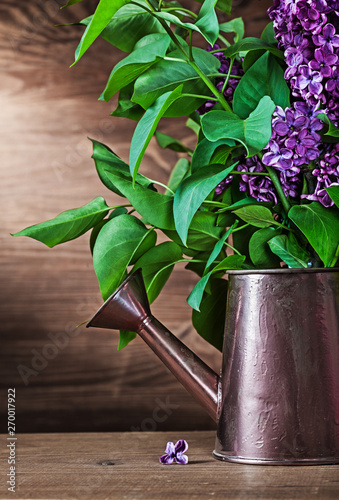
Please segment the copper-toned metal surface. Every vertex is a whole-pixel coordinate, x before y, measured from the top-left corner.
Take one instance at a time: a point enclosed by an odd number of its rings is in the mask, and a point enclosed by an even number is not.
[[[339,463],[339,271],[299,272],[287,270],[278,273],[230,274],[225,333],[222,384],[222,408],[218,426],[214,455],[219,459],[249,463],[292,464]]]
[[[151,348],[182,384],[202,405],[213,419],[217,421],[218,405],[218,391],[219,379],[218,375],[155,318],[151,314],[141,272],[140,269],[129,276],[117,290],[104,304],[86,326],[93,327],[127,330],[135,331]]]
[[[139,334],[186,388],[206,409],[215,420],[219,417],[214,457],[223,460],[253,464],[306,464],[339,463],[339,270],[299,270],[279,269],[246,273],[239,271],[229,272],[229,280],[223,364],[221,382],[214,372],[151,315],[141,272],[133,273],[103,305],[87,326],[133,330]]]

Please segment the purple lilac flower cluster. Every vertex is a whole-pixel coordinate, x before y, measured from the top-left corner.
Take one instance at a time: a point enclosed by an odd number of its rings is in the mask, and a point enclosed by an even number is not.
[[[300,174],[302,166],[307,165],[312,161],[318,158],[321,153],[322,147],[321,138],[318,132],[322,129],[323,125],[322,121],[317,118],[317,111],[303,102],[295,102],[291,107],[284,110],[280,107],[277,107],[272,116],[272,135],[265,152],[262,161],[265,165],[271,166],[280,172],[280,182],[286,196],[297,197],[300,193],[302,182]]]
[[[232,103],[233,97],[234,92],[240,80],[238,78],[234,78],[230,77],[224,90],[224,95],[226,99],[229,103]],[[222,51],[218,52],[213,52],[213,54],[221,63],[219,70],[219,73],[226,75],[228,74],[230,67],[230,59],[227,59]],[[232,66],[231,71],[232,76],[242,76],[244,73],[242,67],[241,62],[235,59]],[[208,100],[198,109],[198,113],[202,115],[211,110],[215,106],[215,101]],[[221,77],[216,79],[215,85],[219,92],[223,92],[222,91],[225,81],[225,77]],[[212,47],[210,44],[207,50],[209,51],[216,50],[220,49],[220,45],[216,44]]]
[[[301,198],[306,198],[312,201],[320,201],[324,207],[330,207],[334,204],[325,189],[331,186],[339,186],[339,143],[334,145],[328,145],[322,159],[321,159],[316,162],[316,166],[311,173],[316,177],[316,186],[313,194],[307,195],[302,195]]]
[[[325,146],[321,144],[319,131],[322,127],[321,121],[316,118],[318,108],[322,109],[335,124],[339,126],[339,39],[338,30],[339,0],[275,0],[268,13],[273,22],[276,37],[280,48],[284,50],[286,65],[285,78],[291,89],[293,98],[302,100],[293,104],[291,108],[284,111],[277,107],[272,119],[273,134],[263,159],[264,164],[273,166],[283,173],[288,183],[284,183],[281,176],[282,184],[286,195],[286,188],[292,182],[298,188],[297,179],[302,166],[316,161],[316,167],[311,171],[317,182],[312,193],[301,196],[311,201],[318,201],[326,207],[332,206],[333,202],[326,193],[325,188],[339,182],[339,170],[334,166],[334,162],[338,162],[338,145]],[[298,189],[292,189],[289,196],[297,196]]]
[[[239,187],[240,191],[247,192],[258,201],[263,201],[277,203],[277,198],[274,186],[265,169],[257,156],[256,155],[250,158],[245,158],[244,161],[237,166],[237,170],[243,172],[249,172],[249,174],[241,175],[241,178]],[[264,173],[268,175],[250,175],[254,173]]]
[[[287,68],[285,74],[285,78],[291,89],[293,97],[302,99],[311,106],[321,106],[332,121],[337,125],[339,121],[339,74],[338,70],[339,58],[339,36],[337,32],[339,9],[339,0],[275,0],[273,6],[268,9],[268,15],[272,19],[276,38],[280,47],[284,52]]]
[[[268,10],[279,46],[284,51],[286,66],[285,79],[290,87],[294,101],[290,108],[277,107],[272,117],[272,135],[261,160],[256,156],[249,158],[241,157],[237,170],[250,173],[241,176],[240,190],[247,192],[258,201],[277,201],[277,194],[270,179],[264,175],[256,176],[250,174],[267,172],[263,165],[271,166],[276,169],[285,195],[295,198],[305,198],[311,201],[318,201],[326,207],[334,206],[325,188],[339,184],[339,148],[337,144],[323,145],[319,133],[324,124],[317,116],[320,109],[339,127],[339,36],[338,32],[339,14],[339,0],[274,0],[274,5]],[[216,194],[220,194],[232,183],[232,175],[217,185]],[[228,72],[229,64],[222,52],[214,53],[221,62],[221,71]],[[231,103],[238,80],[234,79],[228,90],[227,98]],[[202,114],[210,110],[215,103],[208,102],[198,110]],[[301,195],[304,176],[306,178],[310,194]],[[222,90],[223,82],[217,81],[217,87]]]

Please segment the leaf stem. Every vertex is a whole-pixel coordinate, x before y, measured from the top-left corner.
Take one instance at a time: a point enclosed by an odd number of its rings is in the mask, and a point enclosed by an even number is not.
[[[274,220],[274,225],[275,225],[282,228],[287,230],[293,233],[295,233],[297,232],[293,229],[283,224],[279,223],[275,221]]]
[[[225,44],[226,48],[222,50],[227,50],[225,49],[231,46],[231,45],[224,36],[219,33],[218,38]],[[212,52],[217,52],[221,50],[222,49],[218,49],[210,52],[214,53]]]
[[[208,96],[202,95],[192,94],[186,93],[182,93],[180,97],[187,97],[202,98],[215,101],[217,102],[219,100],[215,97]]]
[[[131,207],[134,205],[128,204],[123,204],[119,205],[113,206],[107,208],[107,210],[113,210],[119,208],[127,207]]]
[[[225,241],[225,245],[232,249],[236,254],[241,255],[242,255],[237,249]]]
[[[248,223],[240,227],[238,227],[232,231],[232,234],[235,232],[242,230],[251,225]]]
[[[190,62],[194,61],[192,49],[192,29],[190,29],[189,32],[189,58]]]
[[[230,61],[229,69],[224,83],[222,89],[222,94],[224,94],[225,89],[228,83],[230,76],[234,61],[234,57],[232,57]]]
[[[283,190],[277,175],[276,171],[271,167],[263,164],[269,174],[269,176],[273,184],[282,203],[284,209],[287,215],[291,207],[291,206],[286,197]]]
[[[250,175],[257,176],[255,175],[268,176],[269,178],[269,174],[268,173],[258,172],[237,171],[233,171],[228,175],[235,175],[233,174],[240,175]]]
[[[330,267],[335,267],[336,264],[339,258],[339,244],[338,244],[334,257],[329,266]]]
[[[197,19],[198,15],[188,9],[181,7],[170,7],[172,8],[166,8],[161,10],[164,12],[171,12],[171,11],[175,12],[179,14],[182,13],[186,14],[193,19]]]
[[[181,261],[179,262],[187,262],[200,263],[204,263],[207,261],[196,259],[184,259]]]
[[[202,203],[205,204],[210,205],[218,207],[218,206],[221,207],[226,207],[230,206],[226,204],[221,202],[215,201],[206,200]]]
[[[230,105],[228,103],[222,93],[220,93],[213,83],[211,81],[202,71],[196,63],[195,61],[188,61],[191,66],[196,72],[211,91],[218,99],[218,101],[223,107],[226,111],[232,112]]]
[[[156,184],[162,187],[163,187],[174,195],[175,194],[173,190],[166,185],[158,181],[152,180],[153,179],[148,179],[151,183]]]

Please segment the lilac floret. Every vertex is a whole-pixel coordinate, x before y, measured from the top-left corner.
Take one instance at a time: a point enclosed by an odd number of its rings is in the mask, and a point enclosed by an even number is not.
[[[174,442],[168,442],[165,450],[165,454],[160,457],[160,463],[165,465],[172,464],[174,461],[179,464],[184,464],[184,465],[188,463],[188,457],[184,454],[188,448],[188,443],[184,440],[179,440],[174,446]]]
[[[332,67],[336,64],[338,60],[338,56],[334,53],[330,52],[325,48],[319,48],[315,50],[314,55],[314,59],[311,60],[309,64],[310,68],[315,71],[320,73],[324,77],[331,77],[332,73]]]
[[[314,35],[313,36],[313,41],[315,45],[319,46],[323,46],[328,49],[332,51],[335,47],[339,47],[339,37],[336,33],[336,29],[333,24],[329,23],[328,22],[322,29],[321,33]]]

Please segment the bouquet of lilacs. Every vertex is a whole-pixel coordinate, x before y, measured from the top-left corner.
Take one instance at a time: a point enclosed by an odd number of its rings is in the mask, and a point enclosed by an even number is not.
[[[227,281],[224,276],[230,268],[246,270],[280,268],[336,267],[339,257],[339,109],[338,105],[339,87],[339,0],[276,0],[267,13],[271,20],[259,38],[244,38],[244,25],[241,18],[220,22],[231,9],[231,0],[206,0],[191,10],[175,1],[153,0],[100,0],[94,14],[80,22],[86,29],[76,50],[76,63],[99,35],[111,46],[127,53],[113,69],[100,98],[106,102],[118,93],[118,103],[111,119],[128,118],[137,122],[131,142],[129,160],[121,159],[107,146],[93,139],[93,157],[100,180],[110,190],[128,201],[109,206],[101,196],[82,207],[63,212],[54,219],[25,229],[15,234],[29,236],[51,246],[71,240],[91,230],[90,242],[94,265],[103,298],[107,299],[129,273],[141,267],[150,302],[158,296],[176,264],[184,262],[187,269],[196,273],[200,279],[187,299],[193,310],[193,324],[199,334],[219,349],[222,345]],[[163,151],[168,148],[177,152],[178,157],[166,185],[139,172],[146,149],[154,135]],[[186,124],[196,139],[194,148],[161,132],[158,125],[186,115]],[[136,334],[121,331],[119,348],[125,346]],[[156,244],[159,231],[166,235],[166,241]],[[68,6],[82,0],[69,0]]]

